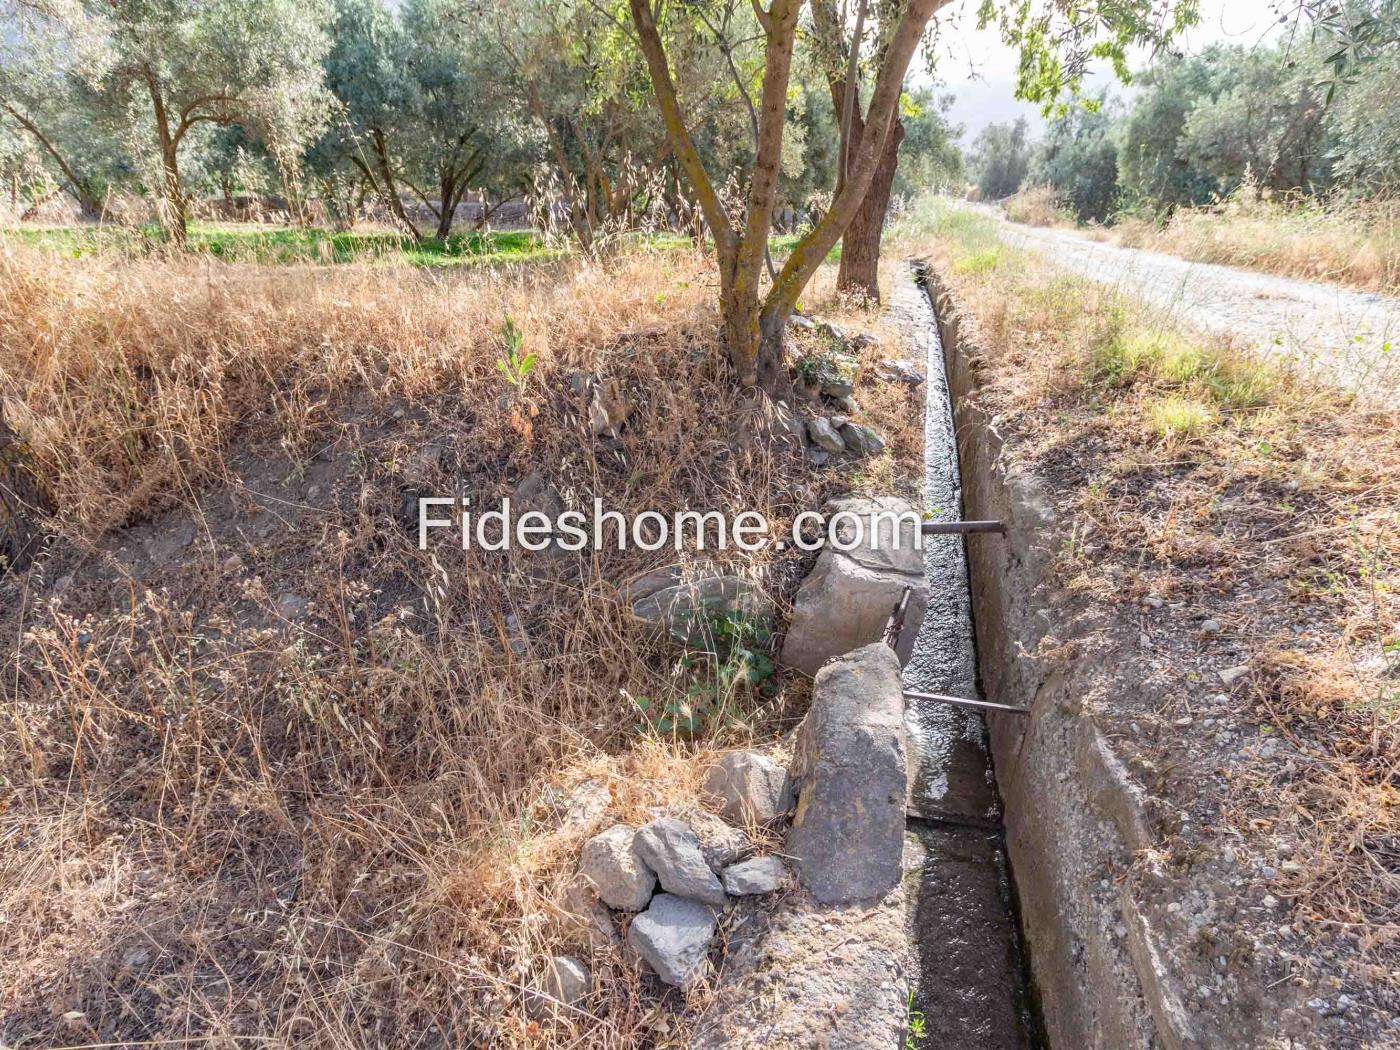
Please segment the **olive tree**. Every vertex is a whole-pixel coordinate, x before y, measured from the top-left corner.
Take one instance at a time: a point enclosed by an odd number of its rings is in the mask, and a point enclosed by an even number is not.
[[[54,8],[51,29],[65,38],[56,52],[64,66],[61,71],[86,83],[110,119],[123,121],[134,145],[147,145],[158,172],[163,224],[175,243],[185,243],[187,202],[181,175],[181,153],[192,130],[203,125],[223,126],[242,121],[260,125],[277,151],[290,160],[319,117],[324,100],[319,62],[327,46],[324,8],[312,0],[73,0]]]
[[[758,133],[751,166],[745,171],[743,208],[731,214],[694,138],[693,101],[679,90],[673,71],[675,55],[690,56],[707,42],[695,29],[692,9],[711,0],[669,5],[663,0],[627,0],[631,18],[675,157],[709,226],[719,264],[721,310],[727,351],[742,383],[774,390],[784,385],[783,336],[788,315],[831,248],[855,225],[874,190],[867,220],[860,223],[859,265],[847,277],[867,293],[874,286],[875,262],[901,134],[898,117],[905,76],[933,17],[950,0],[850,0],[838,13],[831,2],[814,0],[811,31],[800,36],[834,55],[828,71],[841,137],[836,184],[831,205],[792,251],[781,270],[763,288],[763,263],[780,174],[790,86],[804,0],[752,0],[764,59],[756,106]],[[1194,19],[1195,0],[1104,0],[1068,5],[1051,0],[983,1],[978,12],[981,25],[997,24],[1005,41],[1020,52],[1018,96],[1050,106],[1065,92],[1076,90],[1091,59],[1109,59],[1121,77],[1127,78],[1126,54],[1135,45],[1161,46]]]

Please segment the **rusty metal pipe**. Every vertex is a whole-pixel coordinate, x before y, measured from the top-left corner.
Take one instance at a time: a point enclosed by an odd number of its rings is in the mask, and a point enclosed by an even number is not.
[[[1006,526],[1004,522],[996,520],[980,520],[976,521],[932,522],[924,522],[920,528],[923,535],[943,535],[977,533],[994,533],[1004,535],[1006,531]]]
[[[985,701],[962,698],[939,694],[933,694],[905,690],[902,695],[907,699],[913,699],[947,703],[958,706],[1024,715],[1031,714],[1029,709]]]

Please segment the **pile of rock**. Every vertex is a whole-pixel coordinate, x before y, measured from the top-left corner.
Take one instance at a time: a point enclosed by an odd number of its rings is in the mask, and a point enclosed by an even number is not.
[[[869,332],[850,337],[839,325],[794,314],[791,323],[795,329],[812,332],[825,344],[824,353],[804,359],[812,368],[799,367],[794,377],[795,391],[821,412],[806,422],[805,433],[798,435],[799,443],[808,444],[807,457],[819,466],[833,455],[846,454],[862,457],[876,455],[884,449],[886,443],[876,431],[852,420],[861,410],[854,396],[857,361],[855,355],[865,347],[879,344],[879,338]]]
[[[582,848],[577,880],[570,886],[566,906],[595,947],[619,944],[617,912],[627,921],[625,943],[667,984],[686,986],[703,973],[722,913],[739,898],[771,894],[787,883],[788,869],[779,857],[751,855],[753,846],[741,828],[774,825],[793,808],[794,795],[786,769],[756,751],[726,754],[709,772],[704,786],[733,825],[703,813],[684,819],[662,814],[639,828],[617,823],[589,839]],[[587,980],[576,982],[568,976],[588,972],[581,960],[560,956],[549,963],[533,997],[576,1007],[587,990]]]

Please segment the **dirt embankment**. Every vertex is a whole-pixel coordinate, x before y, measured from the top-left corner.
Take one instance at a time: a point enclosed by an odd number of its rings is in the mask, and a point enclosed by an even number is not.
[[[1114,455],[1114,436],[1092,422],[1106,407],[1050,396],[1028,413],[1015,396],[1024,387],[1002,323],[988,336],[948,287],[934,289],[952,387],[968,517],[1008,520],[1007,542],[970,544],[980,668],[988,700],[1031,708],[1030,717],[994,716],[990,723],[1008,844],[1041,1013],[1051,1047],[1350,1047],[1391,1045],[1400,994],[1384,960],[1395,958],[1381,899],[1359,904],[1356,923],[1337,921],[1346,911],[1302,875],[1327,864],[1333,884],[1376,886],[1330,848],[1324,860],[1310,831],[1325,815],[1300,816],[1266,786],[1287,785],[1297,806],[1305,780],[1321,776],[1333,745],[1280,726],[1279,710],[1294,702],[1285,674],[1262,652],[1264,637],[1302,615],[1324,634],[1321,609],[1304,598],[1284,612],[1286,584],[1230,557],[1229,530],[1252,525],[1250,514],[1204,519],[1192,545],[1104,541],[1101,518],[1083,518],[1091,465]],[[1190,472],[1153,470],[1138,479],[1123,510],[1165,505],[1190,514]],[[1373,818],[1369,846],[1382,865],[1388,855]],[[1258,494],[1235,488],[1242,509]]]

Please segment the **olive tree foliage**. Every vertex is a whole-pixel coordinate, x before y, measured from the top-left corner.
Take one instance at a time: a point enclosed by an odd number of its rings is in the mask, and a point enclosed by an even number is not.
[[[508,80],[542,144],[541,159],[532,176],[532,196],[538,211],[550,219],[561,215],[582,248],[589,253],[601,246],[609,232],[634,223],[640,212],[662,202],[674,218],[683,222],[693,207],[689,196],[679,191],[672,166],[674,158],[664,125],[651,104],[647,71],[621,7],[591,0],[495,0],[488,11],[504,53]],[[747,108],[735,91],[732,67],[742,81],[744,57],[732,51],[729,58],[697,52],[680,64],[678,77],[705,98],[703,148],[722,155],[732,151],[736,137],[747,134]],[[739,40],[726,38],[725,48],[740,49]],[[720,102],[728,93],[730,105]]]
[[[1196,101],[1185,121],[1180,149],[1193,167],[1213,177],[1226,192],[1247,176],[1257,190],[1320,189],[1328,180],[1330,164],[1327,157],[1325,88],[1320,82],[1322,65],[1304,48],[1287,57],[1276,49],[1256,50],[1224,49],[1212,73],[1217,91]]]
[[[1027,178],[1031,184],[1051,186],[1080,222],[1105,222],[1116,207],[1118,191],[1118,149],[1114,131],[1120,108],[1119,103],[1108,101],[1102,94],[1084,105],[1074,107],[1051,122],[1031,156]]]
[[[67,38],[64,52],[76,62],[70,73],[90,85],[105,111],[124,124],[133,150],[157,172],[163,225],[175,243],[185,243],[188,203],[180,172],[183,149],[195,129],[242,122],[259,126],[273,155],[289,170],[297,166],[301,146],[324,119],[326,100],[319,61],[329,45],[324,31],[325,11],[316,0],[88,0],[78,0],[60,21]]]
[[[160,197],[162,222],[174,241],[185,242],[187,199],[181,173],[183,149],[196,129],[242,122],[258,124],[275,156],[294,169],[303,142],[319,120],[323,99],[319,61],[326,47],[321,7],[313,0],[23,0],[12,7],[19,28],[7,37],[17,55],[7,55],[6,69],[41,72],[44,86],[35,92],[60,91],[63,112],[86,121],[91,133],[110,128],[137,166],[153,173]],[[20,121],[41,142],[81,198],[95,199],[94,188],[37,120]],[[13,87],[17,75],[6,73],[7,109],[16,120]]]
[[[1008,197],[1020,189],[1029,172],[1031,149],[1028,139],[1026,119],[1021,118],[1012,123],[992,123],[982,129],[972,143],[969,158],[969,167],[983,199],[993,200]]]
[[[754,10],[762,35],[763,73],[754,104],[758,130],[752,165],[741,174],[742,206],[727,208],[719,175],[708,168],[693,136],[690,100],[682,95],[673,71],[673,56],[703,45],[686,10],[646,0],[629,0],[630,15],[671,145],[712,236],[720,269],[720,300],[725,340],[731,363],[743,384],[775,391],[787,383],[783,357],[783,330],[800,294],[860,208],[881,155],[908,67],[930,18],[945,0],[913,0],[892,6],[889,42],[861,118],[869,130],[852,156],[843,157],[845,174],[824,214],[799,241],[765,292],[761,287],[766,251],[777,197],[801,0],[755,0]]]
[[[90,92],[71,67],[84,68],[92,62],[92,55],[67,56],[67,24],[81,16],[76,5],[46,1],[0,0],[0,120],[12,135],[11,157],[27,156],[31,176],[47,175],[76,199],[85,215],[96,217],[103,213],[106,184],[101,175],[114,170],[109,149],[103,153],[94,148],[103,131],[94,121],[84,96]],[[98,160],[104,161],[105,172],[98,172]]]
[[[424,234],[403,203],[415,197],[435,223],[434,234],[445,239],[451,232],[458,207],[472,189],[493,181],[509,160],[517,157],[518,122],[512,123],[506,98],[497,85],[500,57],[491,34],[480,20],[465,19],[452,0],[407,0],[393,10],[380,0],[333,0],[332,46],[324,59],[326,83],[337,102],[331,121],[308,152],[309,168],[329,209],[342,224],[351,222],[366,194],[375,195],[393,223],[417,240]]]

